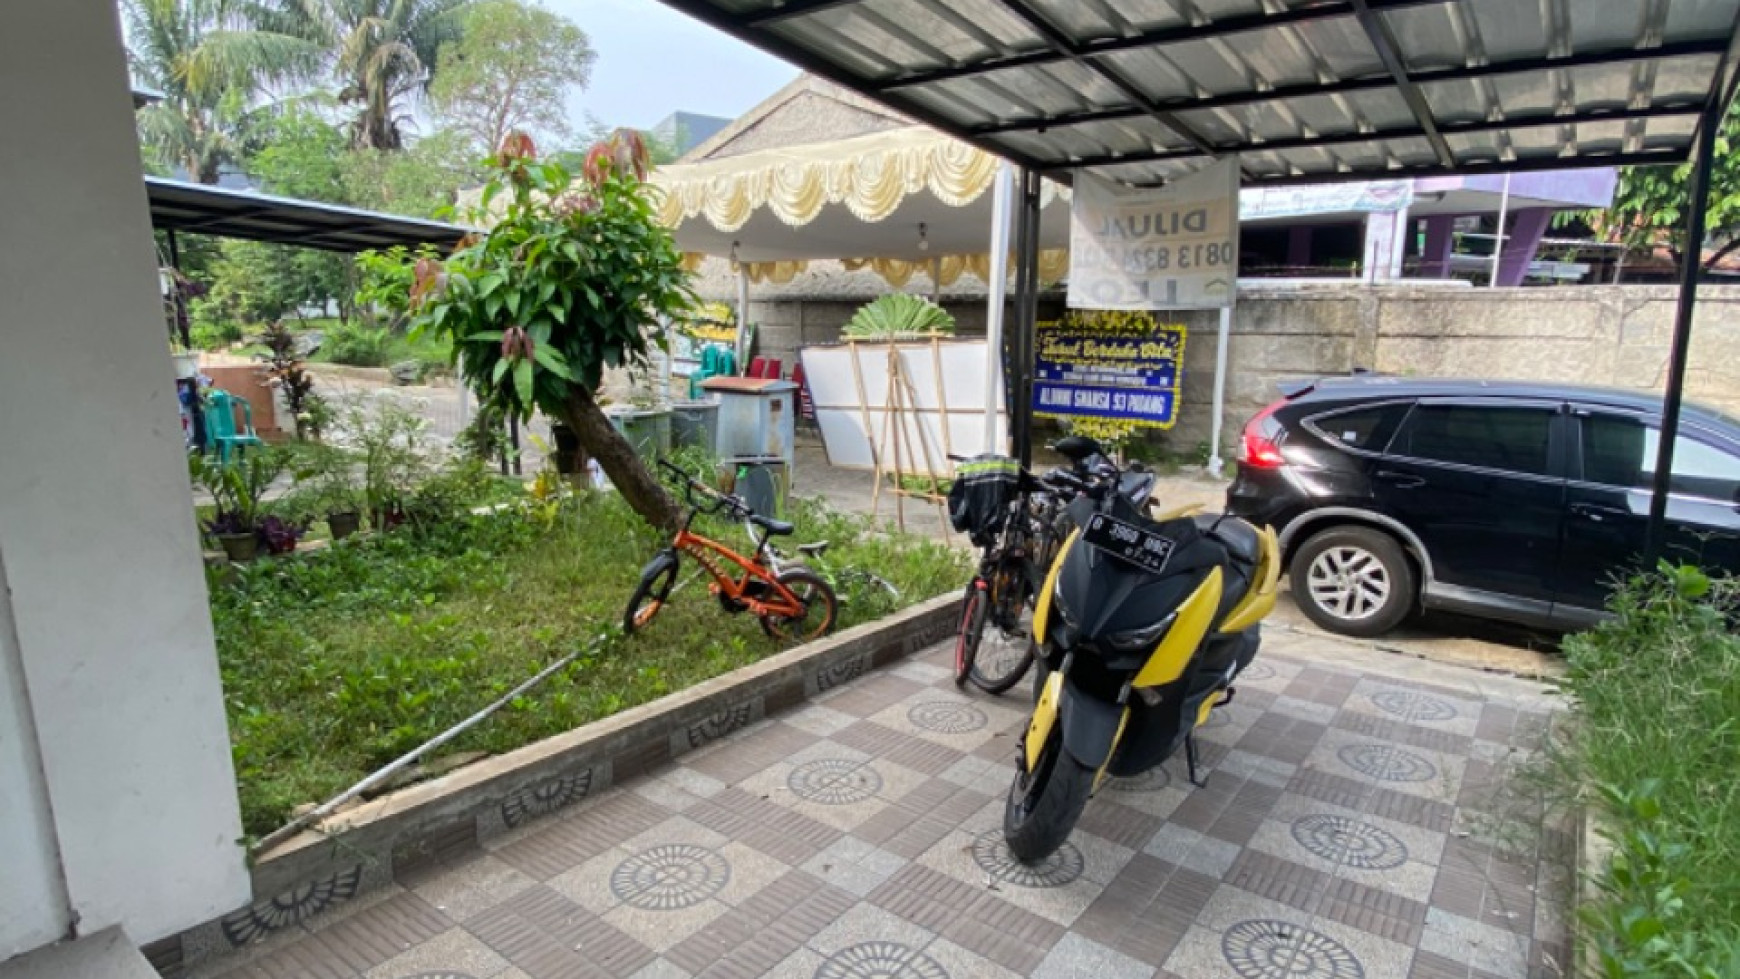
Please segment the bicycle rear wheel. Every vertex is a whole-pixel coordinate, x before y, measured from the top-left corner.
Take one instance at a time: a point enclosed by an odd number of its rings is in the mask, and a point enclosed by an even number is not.
[[[761,617],[759,621],[765,633],[773,638],[785,641],[807,641],[821,637],[833,628],[838,614],[838,599],[831,586],[821,577],[806,567],[793,565],[778,575],[777,580],[794,594],[803,605],[803,612],[797,616],[770,615]]]

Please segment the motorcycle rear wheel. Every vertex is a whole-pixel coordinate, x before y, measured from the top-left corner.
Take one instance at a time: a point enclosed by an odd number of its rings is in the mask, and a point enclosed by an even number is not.
[[[1095,771],[1081,764],[1063,748],[1060,729],[1054,729],[1032,772],[1017,772],[1006,800],[1004,827],[1005,840],[1013,855],[1024,864],[1037,863],[1055,853],[1065,842],[1084,811],[1092,790]]]

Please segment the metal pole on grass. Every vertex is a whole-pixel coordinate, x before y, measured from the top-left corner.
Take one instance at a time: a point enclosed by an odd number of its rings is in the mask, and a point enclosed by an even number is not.
[[[427,753],[451,741],[589,651],[597,650],[605,643],[604,637],[600,637],[548,666],[532,677],[464,720],[374,772],[344,791],[262,838],[254,848],[254,854],[262,853],[329,815],[342,805],[386,781]]]
[[[1682,253],[1680,277],[1667,379],[1663,402],[1661,432],[1656,459],[1644,552],[1645,569],[1653,568],[1661,556],[1665,535],[1665,519],[1670,489],[1674,447],[1680,421],[1691,328],[1701,270],[1706,211],[1716,137],[1726,107],[1724,99],[1714,99],[1704,109],[1697,132],[1692,181],[1687,200],[1687,233]]]

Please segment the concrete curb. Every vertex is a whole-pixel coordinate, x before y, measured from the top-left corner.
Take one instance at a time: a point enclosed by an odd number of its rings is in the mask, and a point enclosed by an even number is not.
[[[1597,979],[1601,974],[1598,952],[1588,939],[1578,913],[1590,900],[1595,879],[1605,871],[1613,846],[1607,837],[1602,834],[1603,822],[1592,805],[1580,807],[1575,843],[1576,847],[1571,908],[1567,912],[1571,938],[1569,979]]]
[[[605,788],[651,770],[683,754],[948,638],[955,632],[958,596],[950,592],[889,616],[798,647],[654,701],[373,800],[342,813],[259,857],[252,871],[254,903],[197,927],[143,947],[142,951],[164,977],[179,976],[192,966],[294,927],[314,915],[577,802]]]

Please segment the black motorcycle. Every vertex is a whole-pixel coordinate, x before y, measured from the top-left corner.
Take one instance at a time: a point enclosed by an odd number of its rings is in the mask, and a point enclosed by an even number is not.
[[[1110,776],[1135,776],[1157,766],[1185,746],[1193,783],[1198,783],[1194,731],[1217,705],[1230,701],[1236,676],[1258,653],[1260,621],[1273,609],[1280,564],[1276,535],[1230,516],[1202,515],[1151,519],[1126,490],[1128,473],[1100,467],[1068,509],[1075,529],[1061,549],[1037,598],[1032,631],[1040,668],[1035,706],[1023,736],[1005,813],[1005,838],[1015,856],[1026,863],[1042,860],[1063,845],[1093,793]]]

